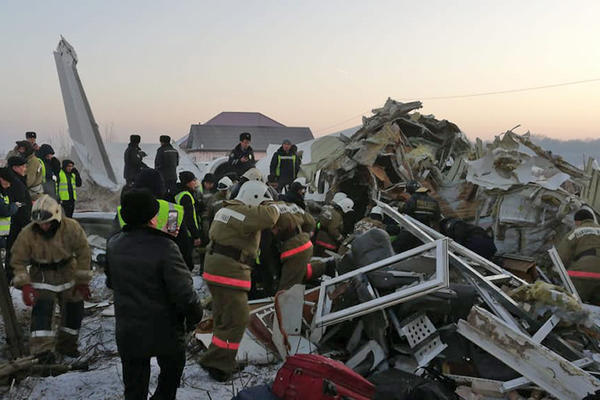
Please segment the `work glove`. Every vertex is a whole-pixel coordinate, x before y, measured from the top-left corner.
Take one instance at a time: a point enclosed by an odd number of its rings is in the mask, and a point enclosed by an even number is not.
[[[28,306],[33,306],[38,296],[37,293],[31,284],[26,284],[21,288],[22,292],[22,296],[24,304]]]
[[[75,292],[80,295],[83,299],[84,300],[88,300],[91,298],[91,294],[90,290],[89,285],[85,284],[79,284],[75,286]]]

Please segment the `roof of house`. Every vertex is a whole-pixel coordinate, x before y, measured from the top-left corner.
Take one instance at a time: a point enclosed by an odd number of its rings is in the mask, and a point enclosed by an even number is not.
[[[191,125],[189,134],[187,138],[180,146],[187,151],[231,151],[239,142],[239,135],[243,132],[249,132],[252,136],[251,146],[256,151],[266,151],[269,144],[280,144],[284,139],[288,139],[293,143],[298,143],[313,139],[313,135],[310,129],[306,127],[295,127],[275,126],[237,125],[233,126],[221,125]]]
[[[238,126],[273,127],[284,127],[286,126],[258,112],[222,112],[203,124],[203,125]]]

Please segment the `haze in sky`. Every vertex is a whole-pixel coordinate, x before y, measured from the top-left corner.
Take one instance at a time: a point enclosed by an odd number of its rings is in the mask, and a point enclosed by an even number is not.
[[[175,139],[187,134],[191,123],[203,122],[222,111],[259,111],[289,126],[309,126],[317,136],[360,124],[361,114],[368,115],[370,109],[381,106],[388,97],[404,101],[436,97],[505,90],[600,78],[600,46],[599,1],[407,1],[232,1],[212,2],[190,1],[47,1],[29,2],[4,0],[0,4],[0,40],[3,56],[0,65],[0,148],[23,136],[26,130],[37,130],[41,143],[46,138],[67,134],[67,124],[53,54],[61,34],[75,47],[79,57],[78,70],[101,132],[123,142],[133,132],[142,134],[145,141],[157,140],[160,134],[169,134]],[[597,137],[600,120],[600,80],[590,83],[491,96],[433,100],[424,100],[424,112],[456,122],[469,137],[489,138],[518,124],[538,134],[561,139]]]

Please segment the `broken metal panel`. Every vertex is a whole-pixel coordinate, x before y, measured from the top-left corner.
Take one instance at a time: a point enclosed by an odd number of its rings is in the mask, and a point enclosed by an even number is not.
[[[115,175],[98,129],[98,125],[95,120],[76,68],[78,60],[74,48],[62,37],[54,53],[69,129],[69,134],[73,143],[73,151],[81,163],[80,165],[94,182],[103,187],[110,189],[116,189],[118,181]]]
[[[558,253],[557,249],[553,246],[552,248],[547,251],[553,264],[554,270],[558,275],[561,279],[562,285],[567,291],[570,294],[574,297],[581,303],[581,299],[576,288],[571,279]]]
[[[560,356],[541,345],[537,344],[525,335],[516,331],[492,314],[478,307],[474,307],[468,317],[468,321],[460,320],[457,327],[459,333],[554,396],[562,400],[582,399],[588,395],[600,390],[600,381]]]
[[[332,279],[322,282],[318,306],[314,321],[317,326],[326,326],[383,309],[390,306],[422,296],[448,286],[449,282],[448,269],[448,254],[447,239],[442,239],[416,248],[347,273]],[[333,312],[325,313],[323,309],[326,300],[329,296],[328,289],[353,277],[379,269],[392,266],[396,262],[431,251],[435,249],[435,272],[430,279],[414,285],[401,288],[394,292],[372,300]]]
[[[360,373],[366,373],[374,369],[387,358],[387,355],[383,348],[374,340],[370,340],[357,351],[353,355],[346,363],[346,366],[356,371],[359,366],[363,367],[356,372]],[[361,365],[366,362],[366,361],[370,361],[369,365],[365,366]]]

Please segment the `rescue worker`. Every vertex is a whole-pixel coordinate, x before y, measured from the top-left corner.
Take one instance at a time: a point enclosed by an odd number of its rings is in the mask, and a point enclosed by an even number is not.
[[[177,180],[177,167],[179,164],[179,153],[171,144],[171,137],[166,135],[160,135],[160,146],[157,150],[155,161],[155,169],[159,171],[165,183],[168,199],[175,195]]]
[[[205,200],[205,204],[209,197],[215,193],[216,193],[216,179],[215,175],[211,173],[207,173],[203,178],[201,184],[202,184],[201,188],[202,188],[203,199]]]
[[[117,348],[122,362],[125,400],[147,399],[151,358],[156,356],[160,369],[157,387],[151,399],[175,400],[186,360],[185,349],[185,332],[193,330],[202,317],[200,301],[194,290],[192,278],[177,247],[169,235],[155,228],[160,205],[148,190],[133,189],[123,195],[121,212],[126,224],[122,231],[111,237],[107,244],[106,285],[114,291]]]
[[[297,149],[288,138],[282,141],[281,147],[273,154],[270,165],[270,174],[274,176],[277,183],[277,188],[280,192],[285,187],[292,183],[296,179],[300,166],[300,160],[297,154]]]
[[[251,139],[251,134],[247,132],[242,132],[239,137],[240,142],[236,146],[230,153],[228,161],[231,171],[236,172],[238,176],[242,176],[248,169],[255,167],[256,162],[253,150],[250,145]]]
[[[29,141],[20,141],[18,150],[27,161],[26,185],[33,201],[37,200],[43,193],[43,187],[42,185],[45,174],[44,165],[42,161],[36,156],[33,147]]]
[[[139,146],[141,139],[140,135],[132,134],[134,135],[130,135],[130,141],[127,148],[124,153],[124,177],[127,187],[132,187],[136,177],[143,169],[149,167],[143,162],[143,158],[147,156],[145,152],[141,150]]]
[[[58,177],[61,169],[61,162],[54,156],[55,154],[54,149],[48,144],[42,144],[36,154],[43,162],[45,174],[42,185],[45,193],[58,200],[57,193],[56,182],[58,181]]]
[[[78,357],[77,341],[83,315],[83,301],[90,298],[89,282],[92,275],[90,267],[91,254],[86,235],[78,222],[63,215],[60,205],[48,195],[43,195],[34,204],[32,211],[32,222],[21,231],[14,244],[11,253],[11,264],[14,271],[13,285],[22,291],[24,304],[32,307],[30,353],[36,355],[54,351],[70,357]],[[53,329],[52,324],[56,300],[61,307],[61,320],[58,334]]]
[[[7,241],[10,231],[11,221],[11,217],[17,213],[22,203],[11,202],[9,196],[9,189],[12,183],[13,177],[8,168],[0,168],[0,248],[7,249]]]
[[[356,235],[364,233],[374,228],[385,229],[383,221],[383,212],[382,208],[378,206],[374,206],[370,211],[369,215],[363,218],[356,223],[354,227],[354,234]]]
[[[8,171],[11,178],[11,185],[7,191],[10,201],[21,204],[17,213],[12,216],[9,235],[7,239],[7,250],[5,264],[6,273],[9,281],[12,279],[13,273],[10,265],[11,249],[17,237],[23,228],[29,224],[31,218],[32,202],[29,192],[26,186],[26,160],[20,156],[16,156],[8,159]]]
[[[594,221],[594,217],[591,211],[585,209],[581,209],[574,214],[575,228],[568,233],[561,241],[557,247],[558,253],[583,302],[595,305],[600,305],[600,225]]]
[[[423,223],[431,227],[437,227],[441,218],[441,213],[439,203],[434,199],[428,195],[428,188],[422,186],[417,188],[414,194],[413,193],[404,206],[403,212]]]
[[[311,231],[303,231],[303,226],[314,226],[314,220],[310,214],[293,203],[279,202],[275,203],[280,213],[280,217],[272,230],[277,240],[281,242],[280,247],[281,273],[278,290],[286,290],[295,285],[315,279],[326,273],[331,276],[335,276],[335,259],[331,258],[326,261],[320,260],[311,260],[313,253],[313,245],[311,241]]]
[[[354,202],[344,194],[344,195],[335,196],[331,203],[324,206],[318,218],[318,231],[315,240],[315,256],[322,257],[326,255],[326,250],[336,252],[343,240],[343,215],[353,210]]]
[[[37,143],[36,144],[37,139],[37,135],[36,132],[32,131],[29,131],[25,133],[26,140],[30,143],[33,149],[37,152],[39,149],[39,147]]]
[[[225,201],[223,207],[217,213],[209,231],[210,241],[205,258],[205,267],[203,277],[212,295],[214,322],[213,336],[211,344],[200,360],[200,364],[215,380],[224,381],[229,379],[236,368],[235,357],[249,318],[247,293],[251,287],[251,265],[256,257],[262,229],[270,229],[275,225],[279,217],[279,210],[274,205],[262,205],[263,201],[273,201],[266,184],[256,181],[249,181],[244,184],[235,200]]]
[[[264,182],[262,173],[258,169],[253,167],[244,172],[240,177],[238,181],[234,183],[230,190],[230,198],[235,198],[239,191],[241,186],[246,182],[254,180]]]
[[[76,187],[82,187],[82,180],[78,171],[74,166],[74,162],[68,159],[62,161],[62,169],[60,170],[58,179],[56,183],[58,196],[66,216],[72,219],[75,207],[75,202],[77,199],[77,194]]]
[[[189,171],[184,171],[179,174],[180,183],[178,186],[177,194],[175,196],[175,203],[183,207],[184,213],[184,219],[188,232],[188,236],[192,241],[195,248],[202,244],[202,237],[201,222],[199,218],[202,210],[201,203],[196,196],[196,190],[198,186],[198,181],[193,173]]]
[[[446,218],[440,222],[440,233],[449,237],[456,241],[458,243],[492,262],[497,250],[493,237],[481,227],[471,224],[457,218]]]
[[[233,185],[233,183],[229,177],[225,176],[218,181],[217,187],[217,191],[206,206],[207,210],[208,218],[207,216],[208,228],[212,223],[214,217],[218,211],[223,206],[223,202],[228,199],[230,195],[229,191]]]

